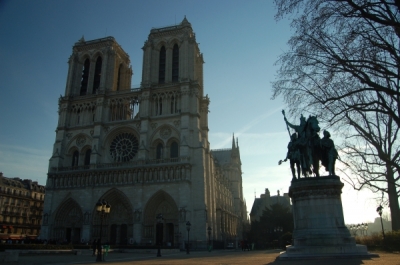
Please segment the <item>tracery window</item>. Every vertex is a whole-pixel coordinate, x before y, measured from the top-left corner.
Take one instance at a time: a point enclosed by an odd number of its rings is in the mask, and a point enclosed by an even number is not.
[[[160,98],[162,97],[158,98],[158,100],[156,100],[156,115],[162,115],[162,98]]]
[[[166,61],[166,50],[164,46],[162,46],[160,50],[159,61],[159,83],[165,83],[165,79]]]
[[[82,75],[80,91],[80,95],[86,95],[87,93],[87,89],[89,73],[90,65],[90,60],[88,59],[86,59],[84,63],[83,69],[82,71]]]
[[[163,145],[160,143],[159,143],[156,148],[156,159],[162,159],[163,157]]]
[[[116,162],[126,162],[130,161],[134,158],[138,151],[138,140],[134,135],[130,133],[124,132],[125,133],[121,133],[115,137],[110,146],[110,147],[109,151],[111,156],[114,160]]]
[[[170,112],[171,114],[179,112],[176,110],[178,110],[177,107],[177,98],[173,96],[171,97],[170,108]]]
[[[178,143],[174,141],[175,142],[172,142],[170,149],[170,158],[176,158],[178,157],[179,149],[178,147]]]
[[[177,44],[175,44],[173,48],[172,68],[172,81],[174,82],[178,82],[179,74],[179,49]]]
[[[77,112],[77,117],[76,124],[79,125],[80,123],[81,116],[80,113],[80,108]]]
[[[79,153],[78,151],[74,151],[72,158],[72,162],[71,166],[78,166],[79,157]]]
[[[122,64],[120,64],[118,71],[117,81],[117,85],[116,90],[118,91],[120,90],[121,80],[121,76]]]
[[[99,56],[96,61],[94,77],[93,84],[93,94],[96,94],[98,89],[99,89],[100,85],[101,74],[102,64],[102,60],[101,56]]]
[[[91,153],[91,149],[89,149],[85,152],[85,156],[84,165],[90,165],[90,159]]]

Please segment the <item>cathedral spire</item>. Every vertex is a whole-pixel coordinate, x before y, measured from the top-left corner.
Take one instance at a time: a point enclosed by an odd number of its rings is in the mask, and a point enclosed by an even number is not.
[[[183,21],[182,19],[181,25],[191,25],[189,21],[187,19],[185,14]]]
[[[232,141],[232,150],[234,150],[236,148],[235,143],[234,133],[233,132]]]

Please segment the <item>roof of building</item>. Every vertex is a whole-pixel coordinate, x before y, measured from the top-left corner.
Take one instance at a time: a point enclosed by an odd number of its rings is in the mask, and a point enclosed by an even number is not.
[[[19,178],[10,178],[4,177],[2,172],[0,172],[0,185],[8,186],[12,187],[17,188],[32,190],[45,193],[45,188],[43,185],[39,185],[38,182],[30,180],[31,179],[25,179],[23,180]]]
[[[250,215],[254,215],[258,212],[259,208],[263,205],[262,204],[261,198],[255,198],[254,202],[253,203],[252,209],[251,210]]]
[[[251,216],[263,214],[259,211],[262,211],[267,207],[271,205],[278,204],[291,208],[290,201],[287,197],[283,196],[275,195],[276,196],[272,196],[257,198],[255,198],[252,208],[249,215]]]
[[[214,159],[217,163],[221,165],[226,164],[231,162],[231,159],[232,149],[218,149],[216,150],[211,150],[212,156],[213,154]]]

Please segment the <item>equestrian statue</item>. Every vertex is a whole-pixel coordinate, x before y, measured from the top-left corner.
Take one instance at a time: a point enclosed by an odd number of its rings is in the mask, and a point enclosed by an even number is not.
[[[290,141],[288,145],[288,151],[285,159],[279,161],[279,164],[286,162],[289,158],[292,174],[292,178],[296,180],[296,168],[297,170],[297,178],[300,178],[300,174],[304,177],[310,177],[313,173],[315,177],[320,177],[319,170],[320,160],[321,163],[329,173],[329,175],[335,175],[335,162],[338,157],[338,154],[333,141],[330,137],[330,133],[327,131],[323,131],[324,137],[321,139],[319,135],[320,129],[318,121],[316,116],[309,116],[307,120],[301,115],[299,125],[295,125],[287,121],[284,110],[282,110],[287,128],[290,137]],[[292,135],[290,132],[289,127],[295,131]]]

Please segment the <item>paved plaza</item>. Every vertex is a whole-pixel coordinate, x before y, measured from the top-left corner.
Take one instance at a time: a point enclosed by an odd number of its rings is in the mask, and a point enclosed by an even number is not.
[[[151,265],[188,265],[207,264],[218,265],[241,264],[257,265],[274,264],[279,264],[298,265],[302,264],[321,265],[356,265],[367,264],[400,265],[400,254],[396,253],[375,252],[380,256],[375,258],[329,259],[299,260],[275,260],[279,254],[279,250],[261,251],[248,251],[244,252],[232,250],[217,250],[210,252],[201,251],[191,252],[189,255],[184,252],[166,253],[162,253],[162,257],[156,257],[156,252],[148,253],[119,253],[113,252],[108,254],[105,261],[99,264],[128,265],[128,264]],[[42,255],[20,256],[18,262],[6,264],[21,265],[38,265],[49,264],[53,265],[70,264],[91,264],[96,263],[94,258],[89,251],[85,251],[79,255],[66,254]]]

